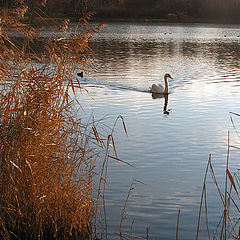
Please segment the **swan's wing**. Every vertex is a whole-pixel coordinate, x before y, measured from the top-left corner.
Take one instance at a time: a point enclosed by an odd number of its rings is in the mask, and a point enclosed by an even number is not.
[[[164,85],[159,84],[158,87],[159,91],[161,91],[163,93],[165,89],[163,86]]]
[[[164,87],[161,85],[159,85],[153,84],[151,88],[150,88],[152,93],[163,93],[164,91]]]

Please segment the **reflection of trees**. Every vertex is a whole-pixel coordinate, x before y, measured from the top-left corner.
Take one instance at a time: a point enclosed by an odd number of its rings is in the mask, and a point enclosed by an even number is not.
[[[103,55],[108,53],[109,52],[116,56],[121,55],[127,56],[131,55],[152,56],[161,54],[165,55],[169,55],[173,52],[174,44],[173,42],[163,42],[145,41],[147,40],[133,42],[129,41],[107,40],[99,40],[99,41],[90,43],[92,47],[95,51],[95,54]]]
[[[213,60],[219,65],[228,64],[228,66],[234,67],[238,67],[239,65],[240,49],[240,45],[236,42],[217,42],[213,43],[213,42],[209,43],[189,42],[182,42],[181,44],[180,51],[183,56],[191,58],[197,58],[199,57],[208,59]],[[231,61],[228,60],[230,59]]]
[[[107,40],[100,40],[102,41],[93,42],[90,44],[93,49],[95,54],[101,63],[102,58],[104,62],[104,67],[108,69],[122,69],[124,65],[126,70],[131,64],[133,62],[139,66],[140,69],[141,65],[143,68],[148,65],[156,64],[155,60],[159,61],[159,57],[163,59],[166,58],[171,57],[174,51],[174,42],[165,42],[159,43],[155,42],[143,41],[135,42]]]
[[[122,71],[122,69],[128,69],[133,63],[138,65],[139,68],[154,65],[161,67],[161,63],[172,61],[176,58],[177,59],[190,60],[194,62],[200,59],[204,59],[204,62],[212,62],[216,68],[223,69],[231,67],[232,68],[239,68],[240,46],[238,42],[208,42],[186,41],[149,41],[145,40],[133,41],[123,40],[97,39],[99,40],[90,42],[90,45],[94,51],[98,62],[107,72],[110,68],[114,71]],[[36,52],[40,54],[43,49],[43,42],[40,41],[31,43],[31,48]],[[12,41],[21,41],[21,39],[14,38]]]
[[[131,42],[114,40],[98,40],[100,41],[90,43],[95,51],[95,55],[97,56],[98,62],[106,71],[110,70],[115,71],[123,71],[123,69],[128,69],[137,64],[138,71],[142,71],[143,74],[147,74],[141,69],[147,69],[151,66],[155,66],[161,68],[164,64],[173,62],[176,58],[179,61],[190,61],[197,65],[199,59],[202,62],[207,62],[213,64],[216,69],[222,70],[226,68],[236,68],[239,66],[240,46],[237,42],[216,42],[178,41],[174,42],[170,41],[164,41],[160,42],[148,41]],[[179,62],[180,65],[185,63]]]

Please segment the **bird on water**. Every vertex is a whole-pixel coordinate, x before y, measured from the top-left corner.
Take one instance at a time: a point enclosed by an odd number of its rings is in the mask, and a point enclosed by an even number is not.
[[[150,92],[153,93],[167,94],[169,93],[168,82],[168,78],[172,79],[173,78],[169,75],[171,74],[166,73],[164,76],[164,80],[165,86],[164,86],[161,84],[153,84],[150,88]]]
[[[78,72],[77,75],[78,76],[82,78],[83,78],[83,72]]]

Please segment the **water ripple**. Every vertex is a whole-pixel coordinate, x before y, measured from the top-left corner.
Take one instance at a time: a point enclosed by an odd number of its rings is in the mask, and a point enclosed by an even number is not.
[[[145,236],[145,230],[147,226],[151,226],[150,235],[157,239],[173,239],[175,235],[177,211],[180,206],[183,212],[181,216],[181,239],[193,239],[195,235],[199,201],[202,185],[202,181],[209,153],[213,154],[212,160],[219,183],[222,187],[226,157],[227,131],[232,128],[229,118],[229,111],[240,113],[239,101],[240,83],[239,67],[240,63],[239,26],[195,25],[121,24],[111,24],[101,32],[101,36],[91,43],[97,57],[95,71],[87,73],[81,81],[82,85],[88,89],[88,94],[82,93],[79,97],[81,104],[91,112],[93,111],[96,119],[107,115],[106,125],[112,126],[116,118],[120,114],[124,117],[128,131],[128,138],[124,135],[121,123],[116,126],[115,140],[119,157],[137,168],[133,168],[111,161],[109,165],[108,186],[105,197],[107,201],[107,212],[109,232],[114,232],[119,227],[120,213],[132,179],[138,179],[148,185],[138,184],[132,193],[127,206],[129,221],[125,222],[125,230],[131,226],[131,221],[135,220],[134,231],[136,235]],[[213,231],[219,219],[219,209],[221,205],[214,185],[209,182],[208,187],[208,198],[211,211],[209,215],[210,230]],[[163,82],[163,76],[167,71],[172,75],[173,80],[169,81],[170,93],[167,100],[163,97],[154,99],[148,90],[152,83]],[[236,170],[239,166],[237,151],[233,151],[231,157],[231,167]],[[231,133],[231,139],[236,145],[239,140]],[[203,228],[201,233],[202,239],[206,239],[207,235]],[[112,239],[118,238],[114,234],[110,234]]]

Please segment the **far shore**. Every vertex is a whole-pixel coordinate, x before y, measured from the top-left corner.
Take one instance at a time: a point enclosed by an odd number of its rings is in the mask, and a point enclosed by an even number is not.
[[[190,17],[182,18],[176,18],[172,19],[166,18],[98,18],[96,17],[91,21],[96,22],[128,22],[135,23],[133,22],[139,23],[137,22],[144,23],[190,23],[197,23],[202,24],[200,23],[209,24],[240,24],[240,19],[235,19],[227,18],[223,19],[205,18],[194,18]]]
[[[192,24],[190,23],[197,24],[216,24],[223,25],[221,24],[227,25],[229,24],[240,25],[240,19],[226,18],[195,18],[191,17],[179,18],[107,18],[91,17],[93,18],[88,21],[91,23],[97,22],[98,23],[147,23],[178,24]],[[53,24],[60,23],[65,19],[70,19],[72,23],[73,22],[78,22],[79,19],[75,17],[66,16],[63,16],[59,17],[52,17],[44,18],[45,23],[49,24]],[[42,17],[41,19],[36,17],[33,22],[36,24],[42,23]],[[24,19],[23,22],[28,22],[27,19]]]

